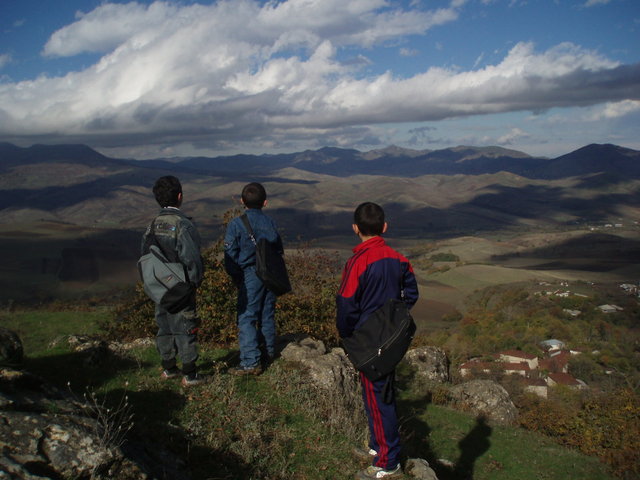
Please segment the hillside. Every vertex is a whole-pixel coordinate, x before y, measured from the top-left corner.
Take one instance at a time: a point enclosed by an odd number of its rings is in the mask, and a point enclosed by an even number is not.
[[[495,147],[462,146],[434,151],[420,151],[392,147],[368,152],[331,148],[277,155],[241,155],[211,158],[180,158],[139,161],[108,158],[83,145],[32,146],[26,149],[0,142],[0,246],[16,254],[2,267],[6,299],[23,297],[25,281],[35,293],[58,286],[63,265],[66,279],[84,282],[98,278],[108,286],[135,280],[135,265],[141,232],[158,208],[150,192],[154,181],[161,175],[176,174],[183,182],[185,198],[184,210],[195,219],[207,245],[221,235],[223,213],[238,206],[238,197],[244,183],[257,180],[264,183],[269,193],[269,213],[274,217],[288,246],[311,241],[315,247],[330,247],[347,253],[353,244],[350,227],[352,209],[363,200],[377,201],[386,208],[390,240],[402,246],[467,236],[478,237],[572,230],[588,231],[609,224],[635,232],[640,214],[640,176],[637,169],[639,152],[612,145],[591,145],[554,159],[534,158],[522,152]],[[618,256],[624,261],[626,244]]]
[[[186,207],[205,229],[215,229],[219,222],[218,216],[231,207],[243,184],[254,179],[268,185],[271,211],[292,237],[316,238],[342,234],[340,217],[365,197],[386,205],[396,225],[413,225],[404,235],[448,235],[463,232],[490,231],[512,226],[565,223],[572,221],[609,221],[613,216],[631,217],[638,209],[637,191],[640,178],[640,152],[612,145],[590,145],[555,159],[533,158],[524,153],[497,147],[458,147],[435,151],[414,151],[395,147],[369,152],[331,148],[280,155],[240,155],[229,157],[136,161],[107,158],[83,145],[34,146],[24,149],[5,143],[0,145],[0,223],[40,221],[60,221],[88,227],[139,228],[155,208],[149,189],[156,177],[169,173],[178,175],[185,185]]]

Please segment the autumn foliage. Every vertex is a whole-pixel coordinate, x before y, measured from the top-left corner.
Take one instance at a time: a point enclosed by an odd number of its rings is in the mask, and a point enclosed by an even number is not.
[[[338,341],[335,326],[335,295],[337,291],[341,265],[336,253],[312,248],[306,245],[293,250],[287,250],[285,257],[293,291],[278,298],[276,309],[277,332],[280,336],[289,333],[306,333],[333,345]],[[223,257],[222,238],[218,240],[213,246],[204,250],[205,272],[204,280],[198,291],[198,313],[201,320],[199,341],[204,344],[227,345],[234,343],[237,334],[236,317],[236,305],[237,291],[223,267]],[[116,338],[135,338],[155,335],[154,305],[147,297],[139,283],[131,297],[118,306],[113,320],[102,326],[109,336]]]

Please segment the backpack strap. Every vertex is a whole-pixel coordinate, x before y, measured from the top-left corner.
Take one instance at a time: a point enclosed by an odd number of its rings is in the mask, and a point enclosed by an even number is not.
[[[248,217],[246,213],[240,217],[245,227],[248,232],[250,238],[254,245],[257,245],[256,239],[252,228],[248,219]]]
[[[181,263],[176,252],[172,251],[168,252],[164,249],[158,240],[155,231],[155,225],[158,218],[162,216],[171,215],[171,213],[161,213],[152,221],[149,227],[149,233],[145,241],[144,248],[144,252],[150,252],[150,246],[155,245],[170,263]],[[188,283],[188,273],[187,269],[185,265],[183,265],[185,276]]]
[[[383,388],[383,401],[386,405],[393,403],[395,395],[395,370],[388,375]]]

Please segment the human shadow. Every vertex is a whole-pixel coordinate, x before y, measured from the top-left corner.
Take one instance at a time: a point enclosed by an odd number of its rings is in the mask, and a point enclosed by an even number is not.
[[[491,444],[489,438],[492,432],[492,428],[487,424],[486,419],[482,416],[477,417],[475,426],[471,429],[467,435],[459,441],[460,455],[456,463],[452,473],[452,478],[459,480],[473,480],[474,476],[474,469],[476,460],[484,454],[489,449]]]
[[[420,458],[427,461],[436,474],[439,480],[473,480],[475,465],[477,459],[487,452],[491,444],[489,439],[493,430],[484,416],[477,417],[473,427],[458,443],[460,454],[455,462],[440,459],[438,452],[434,451],[430,444],[430,436],[432,429],[424,419],[424,412],[432,402],[431,392],[419,397],[409,399],[397,398],[401,434],[403,441],[403,455],[405,459],[412,458]],[[412,375],[401,375],[399,387],[402,388],[412,381]]]
[[[397,405],[399,416],[400,429],[403,443],[403,453],[406,458],[421,458],[427,460],[432,468],[436,463],[437,458],[435,454],[431,449],[429,441],[431,430],[430,426],[423,420],[420,417],[424,411],[426,406],[431,403],[431,395],[426,395],[415,399],[409,400],[397,398]]]

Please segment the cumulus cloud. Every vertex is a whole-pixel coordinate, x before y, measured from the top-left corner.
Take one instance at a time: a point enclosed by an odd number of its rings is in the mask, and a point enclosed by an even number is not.
[[[529,137],[529,134],[520,129],[516,127],[511,129],[508,133],[497,139],[497,143],[500,145],[514,145],[519,140]]]
[[[588,120],[593,121],[598,121],[608,119],[620,118],[635,113],[640,113],[640,101],[628,100],[624,100],[624,101],[605,104],[601,109],[591,116]]]
[[[432,67],[409,78],[397,78],[390,72],[368,77],[360,69],[371,62],[363,54],[352,55],[353,61],[339,60],[341,51],[394,42],[407,35],[425,35],[430,28],[457,20],[464,1],[456,0],[448,7],[435,10],[402,9],[382,0],[296,0],[261,2],[250,0],[225,0],[208,5],[156,2],[150,5],[105,3],[90,12],[78,14],[76,21],[52,34],[42,53],[50,57],[71,56],[90,51],[104,54],[94,66],[59,77],[42,76],[30,81],[0,84],[0,136],[43,137],[59,135],[79,141],[90,141],[103,146],[184,143],[226,146],[249,140],[261,145],[274,145],[287,140],[321,138],[332,133],[366,137],[370,133],[359,127],[378,123],[430,121],[470,115],[640,100],[640,65],[620,65],[598,54],[567,42],[539,53],[531,43],[517,43],[500,63],[466,71]]]
[[[173,25],[178,12],[178,8],[163,2],[157,2],[147,6],[132,2],[127,4],[103,4],[87,14],[80,12],[76,14],[78,21],[55,32],[45,45],[42,54],[51,57],[64,57],[76,55],[85,52],[106,52],[125,42],[131,42],[140,44],[152,41],[164,32],[165,28]]]

